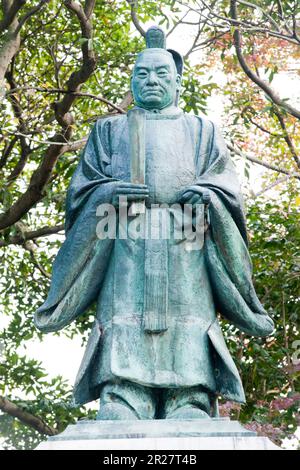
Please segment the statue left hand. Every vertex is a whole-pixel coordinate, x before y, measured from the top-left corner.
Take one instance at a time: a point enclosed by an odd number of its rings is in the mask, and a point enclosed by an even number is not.
[[[190,188],[186,188],[181,192],[178,202],[182,204],[191,204],[193,205],[198,204],[202,204],[202,195],[198,193],[196,193]]]
[[[209,205],[210,201],[210,195],[208,191],[204,190],[204,191],[200,193],[198,187],[191,186],[186,188],[180,194],[178,202],[182,204],[193,204],[191,205],[202,204]]]

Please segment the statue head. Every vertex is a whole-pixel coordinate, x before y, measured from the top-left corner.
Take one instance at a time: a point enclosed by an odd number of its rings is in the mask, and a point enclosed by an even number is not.
[[[134,99],[136,105],[146,109],[162,109],[172,105],[177,105],[180,90],[183,65],[182,57],[175,51],[165,49],[165,36],[162,30],[155,26],[149,29],[146,34],[146,40],[147,48],[139,54],[134,67],[131,82],[131,87]]]

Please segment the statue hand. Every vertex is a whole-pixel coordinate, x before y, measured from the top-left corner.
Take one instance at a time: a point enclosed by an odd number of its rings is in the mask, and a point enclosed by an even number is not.
[[[192,186],[185,188],[181,193],[179,197],[179,202],[183,204],[204,204],[208,206],[210,203],[211,199],[209,191],[205,189],[203,189],[198,186]]]
[[[179,199],[179,202],[183,204],[190,204],[194,205],[198,204],[202,204],[202,195],[193,191],[189,189],[185,190],[184,190]]]
[[[205,222],[204,227],[204,232],[207,231],[210,224],[209,217],[207,209],[211,201],[211,197],[209,191],[205,189],[202,189],[198,186],[190,186],[183,190],[180,195],[178,202],[182,204],[191,204],[193,213],[196,209],[196,205],[204,205],[204,218]],[[193,226],[197,227],[196,226],[196,221],[193,216]]]
[[[149,196],[149,190],[146,184],[134,184],[134,183],[119,181],[121,182],[117,183],[114,189],[112,199],[112,203],[117,209],[119,206],[119,198],[122,197],[127,199],[127,202],[146,200]]]
[[[210,203],[211,199],[209,191],[205,189],[203,189],[198,186],[191,186],[186,188],[181,192],[178,203],[179,202],[183,204],[190,204],[194,205],[199,204],[205,204],[207,207]]]
[[[274,324],[273,320],[267,315],[260,315],[259,319],[258,317],[260,331],[259,335],[263,336],[267,336],[271,334],[274,330],[275,327]]]

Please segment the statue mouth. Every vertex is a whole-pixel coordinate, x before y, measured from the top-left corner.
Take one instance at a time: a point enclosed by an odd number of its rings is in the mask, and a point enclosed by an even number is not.
[[[143,93],[145,96],[150,95],[160,95],[162,94],[162,90],[158,89],[152,89],[144,91],[144,93]]]

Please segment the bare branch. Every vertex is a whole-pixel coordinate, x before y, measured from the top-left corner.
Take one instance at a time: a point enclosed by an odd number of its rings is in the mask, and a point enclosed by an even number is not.
[[[0,396],[0,410],[5,413],[9,414],[11,416],[20,420],[24,424],[34,429],[40,433],[51,436],[57,435],[59,431],[56,429],[47,425],[41,418],[34,415],[24,410],[12,402],[8,399],[4,397]]]
[[[289,175],[286,176],[282,177],[278,179],[274,182],[270,184],[261,190],[257,192],[254,194],[254,198],[260,196],[266,192],[272,189],[278,185],[287,181],[292,177]]]
[[[248,117],[249,122],[250,122],[256,127],[263,132],[269,135],[274,137],[281,138],[282,136],[282,135],[272,132],[265,128],[263,126],[256,122],[250,117]]]
[[[196,45],[198,40],[201,33],[201,26],[199,22],[198,27],[198,29],[197,34],[196,34],[193,42],[191,46],[184,56],[184,60],[187,60],[189,56],[193,51]]]
[[[234,26],[242,28],[246,32],[251,34],[258,33],[284,40],[293,44],[298,45],[300,44],[300,39],[294,32],[292,33],[286,23],[284,25],[286,30],[289,34],[285,34],[282,32],[283,28],[281,28],[279,33],[277,30],[271,29],[265,26],[261,26],[254,22],[249,20],[245,21],[240,21],[231,17],[228,17],[217,14],[213,9],[211,5],[209,5],[203,0],[201,2],[209,12],[209,15],[214,18],[221,21],[223,23],[213,23],[209,21],[210,26],[215,27],[221,27]],[[204,17],[204,14],[197,9],[189,6],[190,10]],[[177,0],[180,5],[187,6],[187,4],[181,0]],[[207,20],[209,19],[209,16],[206,16]]]
[[[20,157],[15,167],[10,174],[7,179],[7,180],[11,182],[19,176],[25,166],[28,157],[32,151],[30,147],[27,143],[25,136],[20,136],[20,146],[21,148]],[[18,98],[15,94],[11,94],[10,98],[15,116],[18,119],[19,123],[18,129],[25,134],[26,131],[26,126],[25,121],[23,118],[22,108]],[[13,65],[10,71],[6,72],[5,76],[11,88],[16,88],[16,83],[13,77]]]
[[[280,32],[280,27],[272,17],[271,15],[270,15],[260,6],[244,0],[237,0],[238,2],[239,3],[245,6],[247,6],[253,9],[257,9],[259,11],[265,16],[278,32]]]
[[[36,258],[36,253],[35,255],[36,249],[36,248],[33,242],[29,240],[27,241],[25,241],[22,246],[26,250],[30,253],[30,256],[33,263],[41,273],[42,275],[48,279],[51,279],[51,274],[47,272],[44,268],[39,262]]]
[[[300,173],[291,173],[284,169],[273,164],[269,164],[269,163],[258,159],[242,152],[238,149],[237,149],[230,144],[226,143],[229,150],[238,156],[239,156],[252,162],[262,166],[270,170],[287,175],[292,178],[295,178],[300,179]]]
[[[190,11],[188,8],[187,10],[179,20],[178,22],[174,24],[172,28],[170,29],[166,35],[166,37],[167,37],[172,34],[175,29],[181,24],[186,24],[188,23],[184,23],[184,20],[189,13]],[[199,23],[194,23],[197,24]]]
[[[225,31],[215,35],[215,36],[208,38],[205,40],[195,45],[191,53],[196,51],[207,46],[212,44],[214,42],[230,32],[230,28],[229,30],[225,30]]]
[[[16,136],[25,137],[29,140],[40,144],[43,145],[62,146],[62,142],[57,142],[50,140],[40,140],[37,138],[33,138],[28,136],[28,134],[24,134],[17,131],[6,131],[9,135]],[[87,139],[85,138],[75,141],[68,141],[64,142],[64,147],[61,154],[66,153],[71,150],[73,150],[79,148],[85,143]]]
[[[299,170],[300,168],[300,160],[298,156],[294,145],[290,137],[285,124],[284,119],[281,115],[277,110],[273,110],[279,122],[281,127],[284,132],[283,137],[287,144],[289,148],[291,154],[298,168]]]
[[[241,45],[241,36],[240,31],[238,27],[236,27],[233,35],[234,43],[235,48],[238,60],[242,68],[247,76],[266,93],[273,102],[279,106],[283,108],[290,114],[299,119],[300,119],[300,111],[295,108],[287,103],[286,101],[281,99],[275,91],[263,80],[254,72],[251,70],[242,54]],[[230,5],[230,11],[232,19],[236,20],[237,14],[236,0],[231,0]]]
[[[145,37],[146,33],[145,31],[140,24],[138,19],[136,11],[137,3],[138,3],[137,0],[127,0],[128,4],[130,5],[131,11],[131,16],[133,24],[143,37]]]
[[[11,244],[20,245],[29,240],[34,240],[41,237],[46,237],[53,234],[56,234],[64,230],[64,224],[60,224],[55,226],[45,226],[33,231],[20,231],[20,234],[11,237],[7,240],[0,240],[0,247],[11,245]]]
[[[6,94],[8,96],[13,93],[17,91],[28,91],[33,90],[38,91],[44,93],[54,94],[59,93],[64,94],[68,94],[72,95],[76,97],[86,97],[94,99],[102,102],[106,104],[122,114],[126,113],[126,111],[121,107],[113,103],[105,98],[101,96],[88,93],[78,92],[76,92],[59,88],[52,88],[52,89],[41,87],[20,87],[8,91]]]
[[[14,146],[18,139],[15,135],[11,140],[6,143],[4,148],[3,153],[0,159],[0,169],[4,167],[6,164],[8,158],[13,149]]]

